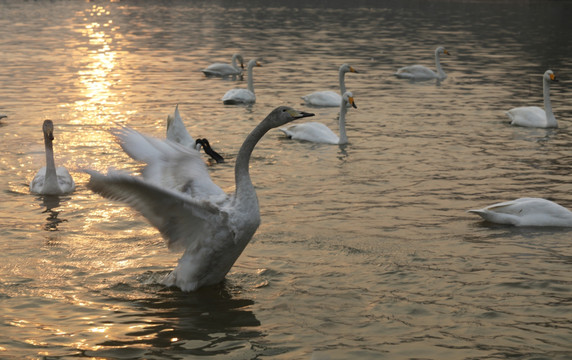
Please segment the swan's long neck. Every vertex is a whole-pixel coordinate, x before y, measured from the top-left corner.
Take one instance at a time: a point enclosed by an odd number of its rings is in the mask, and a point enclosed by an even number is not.
[[[543,88],[544,106],[545,114],[546,112],[547,124],[548,126],[555,127],[557,126],[557,122],[554,116],[551,105],[550,94],[550,80],[549,80],[545,78],[543,80]]]
[[[236,197],[240,202],[244,202],[246,200],[255,201],[257,205],[257,199],[254,187],[251,180],[249,172],[249,163],[252,152],[255,146],[258,142],[270,128],[263,121],[247,136],[240,149],[236,158],[235,169]]]
[[[232,60],[232,67],[236,69],[237,68],[238,68],[237,62],[236,62],[237,60],[237,56],[235,55],[233,55]]]
[[[55,162],[54,158],[53,145],[52,139],[50,137],[46,132],[44,135],[46,161],[45,186],[49,184],[50,186],[57,185],[57,178]]]
[[[341,69],[340,68],[339,75],[339,82],[341,94],[343,97],[343,95],[346,91],[345,80],[345,74],[346,72]]]
[[[339,144],[345,144],[349,141],[348,140],[346,133],[345,122],[345,116],[347,112],[347,105],[345,101],[342,101],[340,108],[339,123],[339,130],[340,134],[339,139]]]
[[[253,68],[255,64],[254,63],[250,63],[248,67],[248,75],[247,86],[249,91],[251,91],[254,95],[253,77]]]
[[[439,51],[436,51],[435,54],[435,61],[437,70],[439,77],[439,78],[443,79],[447,76],[443,70],[441,66],[440,59],[440,55]]]

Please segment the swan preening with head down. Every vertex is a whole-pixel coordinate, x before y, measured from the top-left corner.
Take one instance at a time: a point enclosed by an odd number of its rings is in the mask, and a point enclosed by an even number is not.
[[[333,91],[317,91],[302,97],[306,104],[316,106],[331,107],[335,107],[339,106],[342,99],[342,95],[346,92],[345,79],[345,73],[350,72],[357,73],[357,71],[351,66],[347,64],[342,64],[339,69],[339,80],[340,92],[339,94]]]
[[[415,81],[421,81],[435,79],[440,80],[444,80],[447,76],[443,70],[441,66],[440,59],[441,54],[451,55],[444,47],[438,47],[435,51],[435,61],[437,72],[436,72],[424,66],[420,65],[416,65],[406,66],[399,69],[397,71],[394,75],[399,78],[409,79]]]
[[[75,188],[75,182],[65,167],[56,167],[54,157],[53,145],[54,135],[53,137],[54,128],[52,120],[45,120],[43,123],[43,131],[45,148],[46,166],[42,167],[37,173],[30,184],[30,192],[37,194],[48,195],[60,195],[73,192]]]
[[[207,76],[213,76],[224,77],[241,75],[244,68],[243,58],[239,53],[232,55],[232,64],[220,63],[214,63],[209,66],[201,71]],[[240,68],[237,64],[237,60],[240,61]]]
[[[550,96],[550,82],[558,82],[554,74],[551,70],[547,70],[543,75],[543,87],[544,109],[534,106],[512,108],[506,112],[511,121],[511,125],[514,125],[526,127],[551,128],[557,128],[558,124],[552,111]]]
[[[346,91],[340,101],[339,128],[340,136],[336,135],[332,130],[322,123],[316,122],[310,122],[299,124],[295,124],[285,128],[279,128],[288,138],[318,143],[337,144],[346,144],[348,140],[345,127],[345,116],[347,112],[347,106],[350,105],[357,108],[351,92]]]
[[[297,119],[314,115],[283,106],[275,109],[246,137],[236,157],[235,172],[235,192],[228,195],[211,180],[205,164],[196,151],[170,141],[165,141],[144,135],[128,128],[119,129],[114,132],[126,153],[134,159],[146,163],[142,178],[119,172],[110,172],[106,175],[88,169],[91,178],[87,187],[107,198],[122,201],[139,211],[148,221],[160,231],[170,249],[184,251],[175,269],[161,281],[165,285],[178,287],[185,291],[192,291],[204,286],[213,285],[222,281],[250,240],[259,226],[260,218],[258,199],[249,174],[249,162],[253,149],[262,136],[270,130]]]
[[[167,121],[166,139],[178,143],[186,147],[195,148],[198,152],[202,146],[202,149],[218,163],[224,162],[223,157],[211,148],[207,139],[198,139],[195,141],[187,130],[183,122],[178,109],[178,105],[177,104],[173,115],[168,114]]]
[[[572,227],[572,211],[560,205],[548,200],[540,198],[521,198],[516,200],[499,203],[477,210],[469,210],[469,212],[477,214],[487,221],[494,223],[518,226],[539,226]]]
[[[248,77],[247,82],[247,89],[238,88],[229,90],[225,94],[222,98],[222,100],[225,105],[244,104],[252,104],[256,102],[256,97],[254,93],[253,78],[253,68],[256,66],[261,67],[262,65],[255,58],[249,61],[247,68]]]

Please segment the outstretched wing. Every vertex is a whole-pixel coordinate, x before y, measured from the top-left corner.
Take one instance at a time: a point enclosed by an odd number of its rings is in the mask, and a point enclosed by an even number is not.
[[[215,233],[219,233],[228,229],[228,214],[217,205],[206,201],[197,201],[173,190],[161,188],[136,177],[120,172],[109,172],[107,176],[92,170],[85,170],[91,177],[87,187],[93,191],[108,199],[122,201],[141,213],[152,225],[158,229],[167,243],[169,248],[173,250],[187,249],[192,246],[203,246],[213,238]]]
[[[167,123],[166,138],[171,141],[178,143],[186,147],[190,147],[195,148],[195,141],[189,133],[184,124],[180,115],[177,104],[175,111],[173,115],[168,115]]]
[[[144,135],[132,129],[124,127],[113,131],[124,151],[135,160],[146,163],[143,173],[144,179],[148,182],[155,184],[159,187],[184,192],[195,200],[208,199],[214,201],[226,198],[224,191],[211,180],[207,168],[198,151],[193,148],[188,148],[168,140],[162,140]]]

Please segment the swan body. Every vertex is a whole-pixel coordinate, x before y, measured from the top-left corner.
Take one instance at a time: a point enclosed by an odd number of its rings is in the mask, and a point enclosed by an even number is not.
[[[7,118],[7,115],[5,114],[0,113],[0,120],[4,118]]]
[[[221,282],[252,237],[259,226],[260,218],[258,199],[249,174],[249,161],[254,147],[266,132],[296,119],[314,115],[285,107],[277,107],[247,136],[238,153],[235,166],[235,193],[227,194],[210,179],[206,166],[196,151],[172,142],[149,137],[127,127],[114,131],[123,149],[134,159],[146,163],[142,178],[119,172],[110,172],[106,175],[90,170],[86,170],[91,176],[87,187],[105,197],[124,202],[138,211],[154,226],[160,231],[170,249],[184,251],[175,269],[162,280],[164,285],[180,287],[185,292]]]
[[[318,91],[301,97],[307,105],[326,107],[335,107],[339,106],[342,99],[342,95],[346,92],[345,79],[345,73],[350,72],[357,73],[357,71],[351,66],[347,64],[343,64],[339,69],[339,80],[340,92],[339,94],[333,91]]]
[[[75,188],[75,182],[65,167],[56,167],[54,158],[53,145],[54,136],[53,135],[53,122],[50,120],[45,120],[43,124],[43,129],[46,160],[46,166],[42,167],[37,173],[30,184],[30,192],[37,194],[48,195],[59,195],[73,192]]]
[[[248,82],[247,89],[232,89],[226,92],[222,99],[223,103],[227,105],[240,104],[251,104],[255,103],[256,97],[254,93],[253,78],[253,67],[257,66],[259,67],[263,66],[255,59],[249,61],[247,68],[248,76]]]
[[[508,110],[506,113],[511,121],[511,125],[523,126],[526,127],[549,128],[557,128],[558,124],[552,111],[550,96],[550,82],[557,81],[554,74],[551,70],[547,70],[543,76],[543,85],[544,109],[535,106],[519,107]]]
[[[223,157],[211,148],[207,139],[200,139],[194,140],[186,128],[183,122],[178,109],[178,105],[177,104],[174,114],[167,117],[167,123],[166,138],[171,141],[175,142],[189,148],[194,148],[198,151],[202,147],[207,155],[211,156],[217,163],[225,162],[224,161]]]
[[[437,72],[434,71],[424,66],[420,65],[416,65],[406,66],[399,69],[397,71],[394,75],[399,78],[408,79],[415,81],[422,81],[435,79],[440,80],[444,80],[447,76],[443,70],[441,66],[440,59],[441,54],[451,55],[444,47],[438,47],[435,51],[435,61]]]
[[[548,200],[540,198],[521,198],[516,200],[499,203],[477,210],[469,210],[469,212],[477,214],[487,221],[500,224],[505,224],[517,226],[545,226],[572,227],[572,211],[560,205]]]
[[[232,64],[220,63],[214,63],[209,66],[201,71],[207,76],[216,76],[221,77],[234,76],[241,75],[244,68],[243,57],[239,54],[234,54],[232,57]],[[239,67],[236,60],[240,61],[240,67]]]
[[[347,112],[347,105],[350,105],[357,109],[352,93],[348,91],[344,93],[339,105],[340,106],[339,125],[340,136],[336,135],[332,130],[322,123],[316,122],[310,122],[299,124],[295,124],[285,128],[279,128],[288,138],[318,143],[335,144],[346,144],[348,141],[345,129],[345,116]]]

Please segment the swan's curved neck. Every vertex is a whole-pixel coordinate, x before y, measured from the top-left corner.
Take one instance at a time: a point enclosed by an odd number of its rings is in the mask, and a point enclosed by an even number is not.
[[[55,162],[54,158],[53,145],[52,139],[50,137],[46,132],[44,135],[45,149],[46,159],[46,163],[45,184],[57,184],[57,178]]]
[[[254,93],[253,78],[253,68],[255,64],[251,63],[248,67],[248,77],[247,84],[248,90]]]
[[[237,61],[237,56],[235,55],[233,55],[232,60],[232,65],[234,68],[238,68]]]
[[[348,141],[346,133],[345,122],[345,116],[347,112],[347,105],[345,101],[342,101],[342,103],[340,107],[339,122],[339,130],[340,134],[339,139],[339,144],[346,144]]]
[[[256,193],[249,174],[249,163],[252,152],[255,146],[258,142],[270,128],[263,120],[246,138],[241,147],[236,158],[235,169],[235,178],[236,188],[235,190],[237,199],[242,200],[249,199],[257,202]]]
[[[547,121],[547,125],[553,127],[557,126],[557,122],[554,116],[551,105],[550,94],[550,80],[549,80],[545,78],[543,80],[543,90],[544,104],[544,108],[546,115]]]
[[[346,91],[345,80],[345,71],[341,70],[339,72],[339,82],[341,94],[343,97],[343,95]]]
[[[437,50],[435,53],[435,62],[439,78],[443,79],[447,76],[446,75],[441,66],[440,61],[440,54]]]

